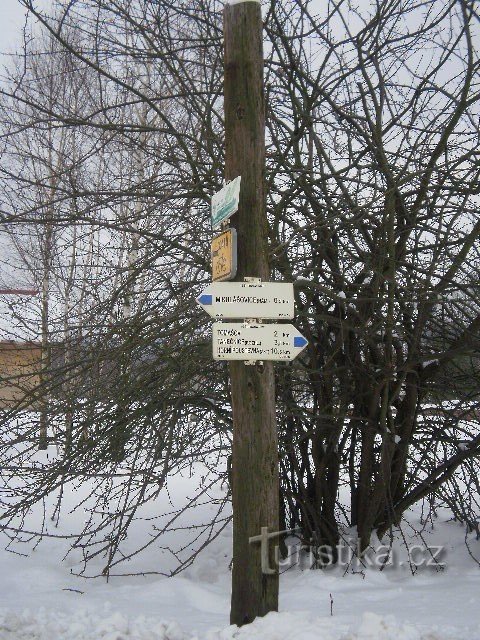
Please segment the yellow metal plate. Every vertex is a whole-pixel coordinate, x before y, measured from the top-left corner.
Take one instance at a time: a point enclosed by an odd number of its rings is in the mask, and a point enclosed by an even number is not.
[[[211,246],[212,270],[212,281],[220,281],[230,280],[235,277],[237,269],[237,234],[235,229],[231,228],[212,239]]]

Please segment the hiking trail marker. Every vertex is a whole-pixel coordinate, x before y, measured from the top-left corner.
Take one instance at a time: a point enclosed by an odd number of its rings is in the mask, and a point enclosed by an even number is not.
[[[291,324],[262,324],[263,319],[294,319],[294,291],[292,283],[276,282],[263,282],[258,278],[253,277],[245,278],[243,282],[226,282],[235,278],[237,269],[237,231],[232,228],[227,228],[229,219],[238,209],[239,204],[241,176],[237,176],[211,198],[211,221],[213,230],[222,227],[222,232],[211,240],[212,281],[197,299],[198,304],[214,319],[239,319],[244,321],[239,323],[217,322],[213,324],[213,359],[218,360],[238,360],[250,364],[266,361],[291,361],[304,350],[308,343],[307,339]]]
[[[219,227],[234,214],[238,210],[240,190],[241,176],[239,176],[228,183],[218,192],[211,198],[211,216],[212,228],[215,229]]]
[[[213,359],[219,360],[266,361],[291,361],[303,351],[308,342],[292,324],[264,324],[215,322],[213,326]]]
[[[253,282],[214,282],[208,286],[196,300],[211,317],[218,318],[244,319],[248,318],[263,319],[290,319],[294,317],[294,301],[293,284],[289,283],[252,281]]]
[[[274,282],[264,282],[256,278],[250,278],[244,282],[212,282],[196,300],[212,317],[219,319],[227,318],[244,320],[236,323],[222,322],[215,322],[212,327],[213,337],[212,346],[214,360],[239,360],[249,364],[265,361],[291,361],[301,353],[308,344],[308,340],[291,324],[262,324],[262,319],[290,319],[294,317],[294,295],[292,283]]]

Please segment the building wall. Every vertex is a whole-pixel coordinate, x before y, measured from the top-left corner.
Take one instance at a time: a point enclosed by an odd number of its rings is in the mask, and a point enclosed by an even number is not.
[[[0,410],[20,406],[25,409],[35,410],[38,406],[38,400],[35,396],[34,391],[40,384],[41,354],[41,345],[37,343],[25,343],[9,341],[2,341],[0,345]]]

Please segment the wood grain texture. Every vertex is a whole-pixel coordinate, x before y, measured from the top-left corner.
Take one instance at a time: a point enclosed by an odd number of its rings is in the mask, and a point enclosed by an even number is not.
[[[273,363],[266,363],[262,366],[245,366],[243,362],[231,362],[230,367],[233,419],[232,486],[234,516],[233,529],[233,559],[231,623],[241,625],[278,608],[278,573],[269,576],[261,573],[260,544],[249,545],[249,537],[259,535],[262,527],[268,526],[269,531],[278,531],[278,447],[275,410],[275,388]],[[263,280],[269,280],[270,273],[267,256],[267,224],[265,204],[265,111],[264,104],[262,22],[260,4],[251,1],[224,7],[225,77],[226,179],[242,176],[239,209],[232,219],[232,225],[238,232],[238,267],[236,280],[242,281],[246,276],[259,277]],[[270,548],[271,566],[273,567],[273,546],[279,542],[275,539]]]

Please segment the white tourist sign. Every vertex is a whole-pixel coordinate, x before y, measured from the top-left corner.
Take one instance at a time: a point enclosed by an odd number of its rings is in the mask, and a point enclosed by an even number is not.
[[[268,324],[228,323],[218,322],[213,324],[213,360],[269,361],[291,361],[304,350],[308,342],[292,324]]]
[[[238,210],[240,189],[241,176],[239,176],[227,184],[218,192],[212,197],[211,204],[211,214],[212,228],[215,229],[221,225],[221,223],[228,219]]]
[[[263,319],[290,319],[294,317],[294,295],[292,283],[268,282],[214,282],[209,285],[196,300],[209,315],[215,318],[221,318],[244,319],[248,318]]]

